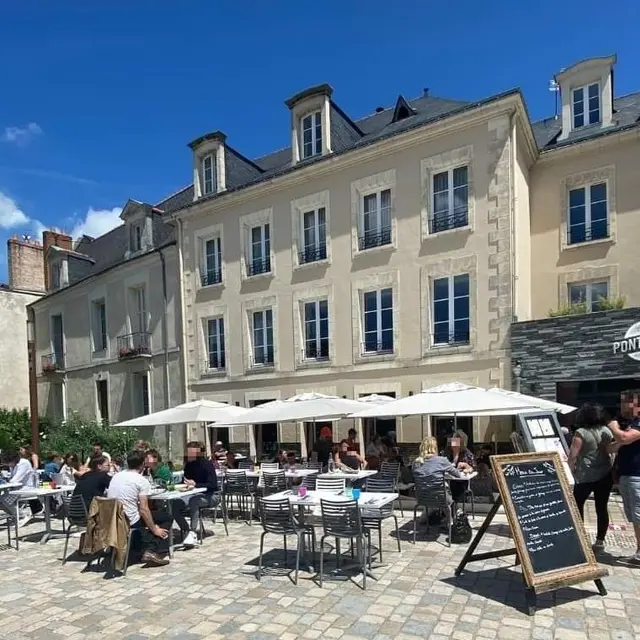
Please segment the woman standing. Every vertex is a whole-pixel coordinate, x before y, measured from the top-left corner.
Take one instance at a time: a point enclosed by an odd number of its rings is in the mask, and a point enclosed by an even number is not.
[[[581,516],[584,521],[584,504],[593,492],[597,519],[597,529],[596,540],[593,546],[594,551],[602,551],[609,524],[608,503],[612,487],[611,460],[609,446],[613,440],[612,431],[607,427],[602,406],[588,403],[581,407],[576,417],[576,424],[579,428],[575,431],[569,453],[568,464],[574,475],[574,496]]]

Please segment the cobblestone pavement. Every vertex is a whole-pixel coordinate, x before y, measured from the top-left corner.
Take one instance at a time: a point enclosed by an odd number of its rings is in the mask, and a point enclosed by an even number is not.
[[[457,580],[453,572],[467,545],[447,547],[443,535],[436,540],[421,530],[415,547],[410,541],[412,524],[408,512],[400,519],[402,546],[400,554],[390,527],[384,527],[384,560],[388,565],[374,570],[379,581],[368,580],[366,592],[353,582],[327,581],[321,589],[304,570],[296,587],[284,573],[272,569],[259,583],[255,577],[261,527],[232,521],[227,538],[220,522],[202,547],[178,552],[169,567],[149,569],[134,564],[125,577],[105,581],[100,573],[81,571],[85,563],[75,560],[61,566],[62,540],[53,540],[45,545],[24,541],[19,552],[0,546],[0,637],[14,640],[63,637],[75,640],[94,637],[105,639],[179,638],[186,640],[201,638],[247,638],[253,640],[316,638],[387,640],[392,639],[471,640],[475,638],[587,640],[627,640],[640,637],[640,569],[619,563],[618,557],[634,550],[631,530],[612,530],[609,551],[600,558],[611,572],[604,581],[610,593],[604,598],[597,596],[593,582],[540,596],[538,612],[531,618],[524,613],[524,594],[521,575],[508,558],[475,563]],[[510,543],[504,518],[499,515],[479,550],[506,548]],[[282,538],[266,537],[267,562],[282,561]],[[617,496],[611,509],[614,527],[624,524]],[[38,532],[40,524],[27,526],[25,533]],[[589,504],[588,527],[592,534],[593,515]],[[473,525],[478,528],[484,516],[477,515]]]

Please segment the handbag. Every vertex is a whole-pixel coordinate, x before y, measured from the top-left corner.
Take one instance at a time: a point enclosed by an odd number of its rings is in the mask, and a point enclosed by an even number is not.
[[[461,510],[456,514],[452,524],[451,537],[451,543],[456,544],[465,544],[470,542],[472,537],[472,529],[467,516]]]

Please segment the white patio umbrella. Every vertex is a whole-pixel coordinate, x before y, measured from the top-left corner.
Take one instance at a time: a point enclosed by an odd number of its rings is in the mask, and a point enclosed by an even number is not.
[[[321,421],[338,420],[369,407],[369,404],[365,402],[317,393],[305,393],[296,395],[284,400],[277,400],[266,403],[249,410],[237,418],[229,422],[230,425],[246,425],[272,423],[296,422],[300,423]],[[306,440],[302,423],[300,429],[302,457],[306,457]],[[360,435],[360,446],[363,447],[361,432]]]
[[[146,427],[151,426],[185,424],[197,422],[204,423],[216,422],[216,427],[225,427],[245,413],[249,411],[248,409],[205,399],[185,403],[178,406],[142,416],[116,424],[115,427]],[[207,436],[206,446],[208,450],[210,446]]]

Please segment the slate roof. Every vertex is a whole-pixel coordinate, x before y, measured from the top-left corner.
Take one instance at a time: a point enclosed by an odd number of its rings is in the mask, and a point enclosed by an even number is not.
[[[562,126],[562,120],[561,115],[557,118],[551,117],[532,124],[534,134],[539,150],[544,152],[570,145],[590,139],[608,135],[622,131],[632,127],[640,125],[640,91],[614,99],[613,125],[605,128],[597,126],[585,127],[573,132],[563,141],[557,142]]]

